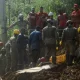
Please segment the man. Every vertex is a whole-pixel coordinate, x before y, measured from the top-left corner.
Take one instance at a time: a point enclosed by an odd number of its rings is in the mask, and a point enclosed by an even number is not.
[[[64,14],[62,10],[59,10],[58,21],[58,25],[59,33],[59,37],[63,36],[62,35],[63,30],[66,26],[66,23],[68,19],[66,14],[65,12]]]
[[[49,60],[49,59],[52,55],[53,59],[52,57],[53,60],[52,61],[55,65],[56,63],[56,41],[58,36],[57,31],[55,26],[52,26],[53,23],[52,23],[51,19],[48,19],[47,22],[47,26],[43,28],[42,33],[42,38],[46,47],[46,58],[48,62]]]
[[[65,46],[66,50],[66,60],[67,58],[66,62],[67,60],[67,65],[72,65],[72,63],[74,59],[75,49],[76,47],[75,46],[77,39],[78,34],[77,33],[77,29],[73,27],[73,24],[71,20],[68,20],[67,23],[67,29],[66,27],[63,31],[62,38],[63,45]]]
[[[9,39],[5,45],[6,53],[6,72],[9,72],[10,70],[11,65],[11,61],[10,48],[10,41]]]
[[[32,61],[34,65],[32,66],[36,66],[37,61],[40,55],[40,45],[42,41],[41,32],[40,31],[40,27],[36,27],[36,31],[35,29],[30,35],[29,40],[29,45],[31,52]]]
[[[23,27],[20,31],[20,33],[17,39],[18,51],[18,56],[19,60],[18,58],[19,62],[18,63],[19,69],[23,69],[26,64],[27,66],[27,58],[26,47],[28,43],[28,37],[25,36],[25,29]]]
[[[75,10],[71,13],[71,17],[73,24],[74,27],[78,28],[80,24],[80,10],[78,4],[74,4],[74,8]]]
[[[36,8],[32,7],[31,12],[30,11],[28,19],[29,24],[30,34],[36,27],[36,22],[37,14],[35,13],[35,9]]]
[[[18,67],[18,55],[17,42],[17,38],[19,34],[19,30],[17,29],[15,29],[13,33],[14,33],[13,37],[11,37],[9,41],[10,45],[10,49],[11,61],[11,69],[12,71],[16,71]]]
[[[50,18],[53,24],[52,25],[56,27],[57,27],[57,22],[53,17],[53,12],[49,12],[48,17],[49,15],[49,20]]]
[[[10,26],[8,29],[12,28],[17,25],[18,29],[21,30],[21,28],[25,28],[25,29],[27,33],[27,27],[28,21],[24,20],[24,18],[23,14],[20,13],[18,17],[19,20]]]
[[[0,62],[0,76],[3,76],[5,74],[6,62],[6,57],[5,53],[6,55],[6,51],[4,47],[1,49]]]
[[[78,45],[76,52],[75,51],[76,60],[75,58],[76,63],[80,63],[80,25],[78,29],[77,28],[78,32],[78,43],[77,47]]]
[[[48,16],[48,14],[44,12],[43,11],[43,7],[40,7],[40,11],[41,12],[37,13],[37,20],[36,25],[40,27],[42,31],[42,29],[46,26],[46,19]]]

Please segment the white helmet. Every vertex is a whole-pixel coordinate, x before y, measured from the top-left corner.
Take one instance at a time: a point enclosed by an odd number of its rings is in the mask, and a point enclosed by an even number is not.
[[[53,12],[49,12],[48,16],[53,16]]]

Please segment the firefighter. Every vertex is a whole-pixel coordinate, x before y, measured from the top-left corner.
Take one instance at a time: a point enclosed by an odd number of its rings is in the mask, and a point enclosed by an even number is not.
[[[6,53],[6,72],[9,72],[10,70],[11,65],[11,61],[10,48],[10,41],[9,39],[5,45]]]
[[[17,38],[19,34],[19,30],[18,29],[14,29],[14,33],[13,31],[14,35],[10,38],[10,48],[11,60],[11,69],[12,71],[16,71],[17,70],[18,62],[18,55],[17,42]]]
[[[77,29],[73,27],[73,24],[71,20],[68,20],[67,23],[67,29],[66,27],[63,31],[62,38],[62,42],[66,49],[66,60],[67,58],[66,62],[67,60],[67,65],[72,65],[72,63],[74,59],[75,53],[75,49],[76,49],[75,45],[77,41],[77,35],[78,37]]]
[[[18,21],[11,25],[8,29],[15,27],[17,25],[19,30],[22,30],[20,29],[25,28],[27,34],[27,29],[28,21],[26,20],[24,20],[24,18],[23,14],[20,13],[18,16]]]
[[[52,57],[53,60],[52,61],[55,65],[56,63],[56,42],[58,35],[57,37],[58,33],[57,35],[57,30],[55,26],[52,26],[53,23],[52,23],[51,19],[48,19],[47,22],[47,26],[43,28],[42,33],[42,38],[46,47],[46,58],[48,62],[49,60],[49,59],[52,55],[53,59]]]
[[[27,56],[26,49],[28,42],[28,38],[25,34],[26,31],[23,27],[20,31],[20,33],[17,38],[18,51],[18,61],[19,59],[18,63],[18,67],[19,69],[23,69],[26,64],[27,66]]]
[[[73,24],[74,27],[78,28],[80,24],[80,10],[78,4],[74,4],[74,11],[72,11],[71,16],[71,17]]]
[[[80,63],[80,24],[78,30],[77,28],[78,32],[78,47],[75,53],[76,58],[75,59],[76,63]]]
[[[46,21],[48,17],[48,15],[45,11],[44,13],[44,9],[41,5],[40,10],[40,11],[41,12],[37,13],[37,17],[36,26],[38,26],[42,29],[41,30],[46,26]]]
[[[63,29],[66,28],[66,23],[68,19],[67,15],[65,15],[67,14],[62,11],[64,10],[59,10],[58,21],[58,25],[59,33],[59,37],[63,36],[62,35]]]
[[[35,8],[33,7],[32,6],[31,11],[29,14],[28,19],[29,24],[30,34],[34,29],[35,31],[36,25],[37,14],[35,12]]]
[[[0,76],[3,76],[5,74],[6,62],[6,51],[4,47],[1,49],[0,62]]]
[[[29,42],[29,46],[31,53],[32,60],[33,64],[33,66],[36,66],[37,61],[40,56],[40,45],[42,41],[42,35],[41,37],[40,27],[36,27],[35,31],[33,31],[30,35]]]
[[[54,16],[53,12],[49,12],[48,17],[49,15],[49,19],[51,19],[53,23],[53,26],[57,27],[57,22],[54,18]]]

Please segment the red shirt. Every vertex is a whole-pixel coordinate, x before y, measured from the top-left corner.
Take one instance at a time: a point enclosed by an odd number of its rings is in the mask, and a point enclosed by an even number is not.
[[[47,16],[48,18],[48,14],[44,12],[42,13],[38,13],[37,16],[37,20],[36,25],[41,27],[42,30],[45,26],[44,25],[44,21],[45,23]]]
[[[63,15],[58,15],[58,19],[59,27],[64,28],[66,27],[67,17],[66,13],[61,14]]]
[[[36,13],[29,13],[29,19],[28,17],[29,23],[31,28],[34,29],[36,27],[36,23],[37,15]]]
[[[80,23],[80,10],[76,11],[73,11],[71,14],[71,18],[74,24],[74,27],[79,27]]]

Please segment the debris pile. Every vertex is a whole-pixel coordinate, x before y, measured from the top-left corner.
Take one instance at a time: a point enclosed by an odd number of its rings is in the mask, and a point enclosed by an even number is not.
[[[53,70],[51,71],[41,71],[38,75],[37,73],[34,77],[33,75],[33,80],[80,80],[80,65],[72,65],[74,66],[70,66],[63,69],[63,71],[60,71],[61,70],[59,69],[54,72]],[[59,66],[59,68],[60,68],[60,67]],[[59,70],[59,71],[58,71],[58,70]]]
[[[44,69],[38,72],[32,72],[30,73],[26,72],[22,72],[25,70],[21,70],[21,72],[17,72],[16,70],[16,72],[12,72],[8,74],[7,74],[1,79],[6,80],[80,80],[80,65],[76,65],[70,66],[67,67],[66,65],[62,64],[63,65],[59,65],[53,68],[46,70],[44,70]]]

